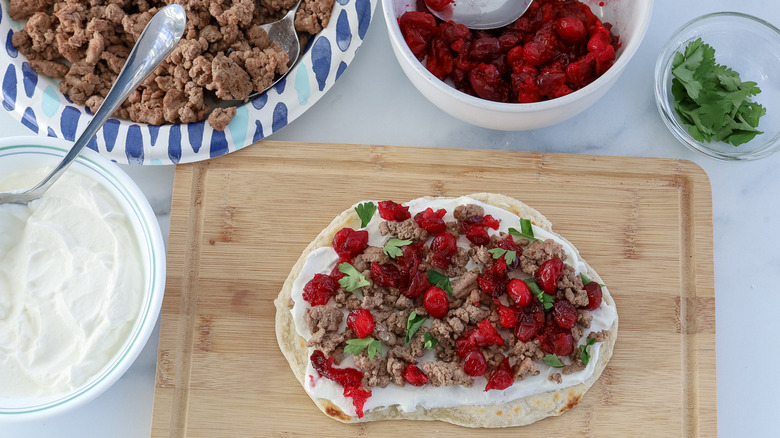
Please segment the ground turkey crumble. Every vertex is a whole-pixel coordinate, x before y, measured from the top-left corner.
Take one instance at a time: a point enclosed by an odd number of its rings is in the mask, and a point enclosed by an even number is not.
[[[204,99],[205,93],[212,93],[222,100],[244,100],[252,93],[270,86],[276,76],[287,71],[288,56],[277,43],[271,43],[265,31],[256,26],[281,18],[298,0],[178,0],[186,10],[187,24],[183,38],[166,60],[130,95],[117,112],[118,117],[155,125],[167,123],[194,123],[206,118],[214,129],[223,131],[235,114],[235,108],[210,110]],[[27,20],[23,28],[12,35],[12,43],[28,60],[35,72],[60,80],[61,91],[77,104],[84,104],[94,113],[105,97],[140,34],[155,12],[172,2],[155,0],[9,0],[9,16],[15,20]],[[296,16],[295,24],[304,44],[310,35],[318,33],[329,21],[334,0],[304,0]]]
[[[370,358],[365,349],[354,356],[355,366],[364,373],[363,387],[368,390],[393,384],[406,385],[404,370],[411,365],[418,367],[427,379],[424,383],[434,386],[463,385],[473,387],[475,374],[467,372],[459,343],[490,325],[501,338],[477,347],[486,362],[484,377],[488,379],[506,358],[510,362],[512,378],[516,381],[541,373],[542,361],[552,347],[544,344],[545,338],[564,332],[572,337],[574,350],[561,357],[565,366],[549,378],[561,384],[562,376],[585,369],[577,343],[591,324],[594,315],[582,308],[590,303],[581,278],[566,264],[555,286],[555,301],[565,301],[565,307],[571,308],[571,329],[558,328],[553,309],[540,314],[543,321],[532,338],[524,342],[519,339],[511,323],[502,316],[508,308],[520,316],[524,311],[510,302],[506,290],[490,291],[486,279],[506,289],[508,272],[515,271],[519,277],[532,276],[547,261],[553,258],[566,259],[562,245],[553,240],[532,241],[499,232],[476,245],[471,237],[473,224],[490,224],[483,208],[477,205],[458,206],[454,212],[455,222],[446,224],[446,232],[428,232],[416,217],[398,220],[382,220],[379,225],[380,233],[388,238],[410,239],[401,256],[391,257],[381,248],[364,245],[349,261],[371,284],[350,292],[338,285],[328,303],[307,309],[305,318],[312,335],[307,345],[321,351],[339,364],[350,341],[358,339],[356,333],[342,323],[343,316],[356,309],[370,309],[374,323],[371,339],[380,341],[385,354]],[[442,318],[433,318],[427,313],[423,295],[416,295],[411,280],[418,271],[429,275],[431,270],[453,277],[449,309]],[[451,251],[446,264],[433,265],[437,250],[426,239],[450,232],[457,239],[463,233],[472,241],[468,250]],[[407,324],[412,312],[429,319],[407,342]],[[504,247],[515,248],[516,260],[507,264],[505,255],[496,256],[490,250]],[[395,273],[397,282],[389,286],[379,286],[389,280],[376,276],[380,271]],[[607,331],[591,333],[588,337],[603,342]],[[534,297],[529,307],[541,312],[542,304]]]

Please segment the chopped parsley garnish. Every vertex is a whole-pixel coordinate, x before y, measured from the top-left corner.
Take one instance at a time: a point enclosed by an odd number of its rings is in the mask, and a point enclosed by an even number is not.
[[[529,278],[524,280],[531,290],[532,294],[541,302],[543,306],[546,311],[552,308],[554,303],[555,297],[546,293],[538,286],[533,278]]]
[[[524,238],[532,242],[539,239],[535,238],[533,231],[531,220],[520,218],[520,230],[513,228],[508,229],[509,234],[512,235]]]
[[[421,315],[417,315],[415,311],[412,311],[409,316],[407,320],[407,327],[406,332],[405,343],[409,343],[414,335],[424,323],[426,321],[427,317]]]
[[[565,366],[561,361],[557,354],[548,354],[543,358],[543,362],[548,365],[555,368],[562,368]]]
[[[508,250],[501,248],[494,248],[488,251],[493,255],[494,260],[504,256],[506,263],[510,265],[515,262],[516,258],[516,251],[512,250]]]
[[[377,206],[372,202],[366,202],[362,203],[355,207],[355,210],[361,220],[361,228],[365,228],[371,220],[373,216],[377,209]]]
[[[426,273],[427,277],[429,283],[445,291],[451,298],[453,289],[450,283],[450,279],[443,274],[433,269],[429,269]]]
[[[424,348],[428,350],[433,350],[436,346],[438,342],[438,341],[434,336],[429,333],[431,332],[426,332],[424,335]]]
[[[580,358],[584,365],[587,366],[591,356],[588,350],[588,346],[594,345],[596,341],[595,338],[589,338],[585,344],[579,346],[580,352]]]
[[[387,255],[392,258],[396,258],[401,256],[404,254],[401,248],[414,242],[411,240],[403,240],[396,238],[390,238],[385,245],[382,251]]]
[[[367,352],[370,360],[373,360],[377,354],[382,355],[382,348],[381,341],[375,339],[370,337],[359,339],[351,339],[346,341],[346,345],[343,351],[348,354],[357,355],[367,348]]]
[[[356,270],[350,263],[343,262],[338,265],[338,270],[346,275],[337,282],[347,291],[351,292],[361,287],[368,286],[371,284],[365,277],[365,276]]]

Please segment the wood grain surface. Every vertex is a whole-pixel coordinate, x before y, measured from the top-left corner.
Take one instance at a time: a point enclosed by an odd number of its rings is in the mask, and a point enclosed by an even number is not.
[[[551,219],[554,229],[573,243],[609,286],[619,309],[620,332],[612,359],[601,377],[573,411],[525,427],[502,431],[498,436],[587,436],[604,437],[651,436],[716,437],[715,319],[711,194],[708,176],[695,164],[682,160],[426,148],[271,142],[266,141],[220,158],[176,167],[168,251],[167,284],[162,312],[152,430],[154,437],[302,437],[497,436],[497,430],[474,430],[444,423],[397,421],[344,426],[322,414],[295,380],[275,340],[273,301],[302,250],[337,214],[360,199],[391,199],[400,202],[426,195],[456,196],[476,192],[504,193],[527,203]]]

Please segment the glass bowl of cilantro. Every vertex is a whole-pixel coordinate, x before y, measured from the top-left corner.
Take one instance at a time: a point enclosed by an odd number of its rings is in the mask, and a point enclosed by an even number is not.
[[[725,160],[753,160],[768,156],[780,148],[780,30],[759,18],[737,12],[722,12],[702,16],[688,22],[675,33],[663,48],[655,66],[655,95],[658,108],[665,123],[675,137],[693,150],[714,158]]]

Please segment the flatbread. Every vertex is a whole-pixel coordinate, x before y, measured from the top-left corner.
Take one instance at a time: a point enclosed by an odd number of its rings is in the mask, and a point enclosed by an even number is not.
[[[362,419],[347,414],[328,400],[322,399],[312,399],[324,414],[341,422],[351,423],[397,419],[422,420],[438,420],[468,427],[502,427],[528,425],[549,416],[557,416],[574,407],[602,373],[610,358],[617,338],[618,320],[617,315],[601,347],[593,374],[583,383],[558,390],[537,394],[506,403],[498,404],[426,409],[420,408],[412,412],[404,412],[392,407],[375,411],[366,411]],[[275,302],[276,310],[276,330],[278,343],[296,378],[303,386],[308,362],[308,352],[305,340],[297,333],[291,311],[292,302],[291,295],[293,283],[300,273],[307,256],[316,249],[331,245],[334,234],[344,227],[360,228],[361,222],[353,206],[346,210],[333,220],[306,248],[288,276]],[[551,222],[536,210],[520,201],[504,195],[488,193],[477,193],[466,196],[509,211],[554,234],[564,240],[564,238],[553,231]],[[600,276],[586,262],[588,278],[603,284]],[[603,288],[603,301],[614,306],[614,301],[607,289]],[[425,387],[419,389],[424,392]]]

